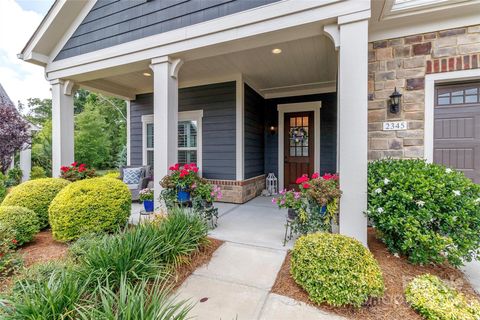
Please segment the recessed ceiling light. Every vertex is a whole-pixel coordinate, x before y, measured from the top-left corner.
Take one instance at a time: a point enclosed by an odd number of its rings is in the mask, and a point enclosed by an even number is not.
[[[147,77],[150,77],[152,75],[150,73],[146,72],[144,72],[143,75]]]
[[[272,53],[275,54],[279,54],[283,51],[279,48],[276,48],[272,50]]]

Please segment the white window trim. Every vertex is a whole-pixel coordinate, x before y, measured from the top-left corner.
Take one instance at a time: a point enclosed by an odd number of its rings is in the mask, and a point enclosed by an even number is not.
[[[435,94],[435,85],[441,83],[445,83],[458,81],[479,80],[480,78],[480,69],[469,69],[471,70],[456,71],[441,73],[430,74],[425,76],[425,110],[424,133],[424,157],[426,161],[431,163],[433,162],[434,140],[434,116]]]
[[[281,104],[277,105],[278,115],[278,174],[279,190],[284,189],[284,125],[285,113],[312,111],[314,112],[314,171],[319,173],[320,167],[320,117],[321,101],[313,101],[315,102],[310,102],[286,104]]]
[[[178,113],[178,121],[196,121],[198,126],[197,137],[197,148],[182,148],[182,150],[192,150],[197,149],[197,165],[199,168],[199,175],[202,176],[203,162],[202,150],[203,140],[202,136],[203,126],[202,122],[203,116],[203,110],[195,110],[193,111],[186,111]],[[142,161],[143,165],[147,165],[147,150],[153,150],[156,148],[147,148],[147,124],[154,124],[154,118],[153,113],[149,115],[143,115],[141,119],[142,119]]]

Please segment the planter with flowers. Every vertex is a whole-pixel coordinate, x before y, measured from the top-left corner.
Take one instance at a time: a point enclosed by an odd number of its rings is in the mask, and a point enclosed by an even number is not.
[[[139,200],[143,202],[144,208],[146,212],[153,212],[154,210],[154,193],[153,189],[147,188],[143,189],[139,192]]]
[[[69,166],[63,166],[60,168],[61,172],[61,178],[68,180],[72,182],[89,178],[92,178],[96,176],[95,170],[87,167],[86,164],[78,164],[78,162],[74,162]]]
[[[169,168],[170,173],[163,178],[160,183],[163,189],[161,193],[162,200],[164,201],[168,209],[177,206],[191,207],[194,211],[202,216],[209,222],[212,227],[216,227],[216,223],[218,215],[218,209],[213,206],[213,201],[221,199],[222,195],[219,187],[212,185],[206,180],[201,178],[198,174],[199,169],[194,163],[182,165],[176,164]]]
[[[281,190],[279,196],[272,199],[272,202],[277,204],[280,208],[284,208],[288,209],[288,217],[290,221],[291,231],[297,234],[306,234],[320,231],[331,232],[332,223],[336,222],[338,211],[338,203],[341,193],[339,188],[338,175],[334,174],[325,174],[321,177],[318,173],[314,173],[311,177],[305,174],[295,180],[299,190]]]

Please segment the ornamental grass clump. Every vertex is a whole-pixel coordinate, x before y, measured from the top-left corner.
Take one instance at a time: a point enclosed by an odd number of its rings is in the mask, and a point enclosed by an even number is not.
[[[59,241],[69,241],[77,239],[85,234],[104,232],[113,232],[126,225],[131,211],[131,195],[126,185],[120,180],[104,178],[92,178],[74,182],[61,191],[52,202],[49,211],[49,216],[53,237]]]
[[[435,164],[429,164],[422,160],[395,160],[387,159],[369,163],[368,186],[368,217],[378,231],[377,233],[388,248],[390,252],[404,255],[414,264],[441,264],[447,262],[454,266],[459,266],[473,258],[480,247],[480,186],[475,184],[460,172]]]
[[[453,289],[437,277],[429,274],[424,274],[413,279],[408,285],[405,291],[406,300],[411,306],[415,310],[427,320],[450,320],[454,319],[469,320],[476,320],[480,319],[480,302],[473,298],[468,298],[457,290]]]
[[[40,230],[40,222],[38,218],[36,213],[26,208],[14,206],[0,206],[0,225],[2,225],[9,229],[13,238],[12,240],[15,246],[20,246],[26,243],[31,241],[34,237]]]
[[[44,179],[39,179],[27,181],[13,188],[2,202],[2,206],[20,206],[34,211],[37,215],[40,222],[40,228],[43,229],[49,226],[48,213],[48,208],[53,200],[61,190],[70,184],[70,182],[66,180],[58,178],[42,178]]]
[[[370,297],[382,297],[384,292],[384,283],[380,268],[373,256],[359,241],[339,234],[316,233],[300,237],[296,242],[292,251],[291,264],[291,274],[296,283],[306,290],[309,296],[310,300],[318,304],[325,303],[335,306],[351,305],[360,308]]]

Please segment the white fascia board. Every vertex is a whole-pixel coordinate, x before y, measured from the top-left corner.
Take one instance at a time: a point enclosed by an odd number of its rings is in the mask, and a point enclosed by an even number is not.
[[[55,18],[65,4],[67,0],[56,0],[49,11],[27,43],[18,56],[29,56],[35,47],[42,38],[47,29],[51,26]]]
[[[92,52],[50,63],[46,68],[48,79],[69,77],[79,74],[155,58],[161,56],[170,56],[191,50],[279,30],[338,17],[343,15],[371,9],[369,1],[346,0],[329,0],[307,1],[285,0],[277,3],[227,16],[191,26],[151,36]]]
[[[407,36],[456,28],[479,24],[480,18],[480,9],[475,9],[465,13],[460,16],[456,15],[448,14],[444,17],[439,16],[440,12],[434,14],[430,14],[428,19],[423,18],[416,16],[406,17],[399,19],[394,19],[384,20],[371,25],[369,33],[369,42],[388,39],[398,38]]]
[[[85,0],[89,2],[84,6],[79,14],[78,14],[73,22],[63,35],[60,41],[56,45],[52,51],[49,56],[49,63],[51,63],[62,49],[74,33],[86,17],[93,7],[96,4],[97,0]]]

